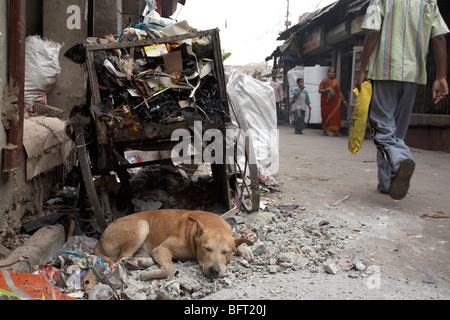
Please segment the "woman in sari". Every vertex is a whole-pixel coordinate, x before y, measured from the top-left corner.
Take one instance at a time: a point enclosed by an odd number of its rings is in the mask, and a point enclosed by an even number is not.
[[[327,78],[323,79],[319,87],[319,92],[321,95],[321,109],[322,121],[323,135],[328,135],[328,131],[329,132],[336,136],[340,134],[340,126],[341,120],[340,107],[342,100],[346,106],[348,106],[347,102],[343,96],[340,86],[336,78],[336,71],[332,68],[328,70],[328,74]]]

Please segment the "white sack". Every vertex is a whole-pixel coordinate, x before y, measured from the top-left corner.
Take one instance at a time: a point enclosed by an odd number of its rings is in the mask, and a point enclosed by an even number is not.
[[[267,175],[275,175],[278,171],[279,143],[277,125],[275,94],[273,88],[267,83],[262,82],[246,75],[231,75],[227,85],[227,90],[232,108],[241,109],[245,119],[236,119],[231,107],[230,114],[233,124],[238,125],[242,129],[249,129],[252,140],[258,168],[260,174]]]
[[[43,104],[47,104],[47,95],[53,85],[56,81],[60,74],[60,70],[59,55],[62,45],[58,43],[42,39],[38,36],[30,36],[26,38],[25,71],[25,104],[26,110],[30,110],[36,101],[37,102]]]
[[[304,67],[300,66],[296,66],[296,67],[288,71],[287,75],[289,88],[289,100],[290,102],[293,98],[293,92],[297,87],[298,89],[297,79],[299,78],[303,78],[304,80],[305,76]]]

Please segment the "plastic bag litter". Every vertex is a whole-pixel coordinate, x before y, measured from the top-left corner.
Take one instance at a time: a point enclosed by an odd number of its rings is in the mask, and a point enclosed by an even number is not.
[[[144,18],[144,24],[156,26],[161,28],[174,24],[175,21],[171,20],[173,19],[165,18],[160,16],[159,13],[154,10],[151,10]]]
[[[274,186],[278,184],[277,180],[272,176],[271,175],[267,175],[259,174],[259,181],[265,185],[266,186]]]
[[[12,298],[22,300],[73,300],[75,299],[62,293],[57,289],[53,287],[42,273],[38,270],[38,274],[20,273],[12,271],[0,270],[0,300],[4,298]]]
[[[97,239],[90,237],[82,235],[80,236],[73,236],[62,246],[61,250],[86,254],[92,254],[94,248],[97,242]]]
[[[109,286],[105,284],[101,283],[98,283],[89,293],[89,300],[110,300],[114,297],[114,293],[113,289]]]
[[[349,129],[349,137],[348,148],[351,154],[356,154],[361,148],[363,144],[364,139],[366,130],[368,113],[372,95],[372,87],[371,83],[366,81],[361,86],[361,94],[357,88],[354,89],[354,92],[357,98],[355,105],[353,109],[352,116]]]

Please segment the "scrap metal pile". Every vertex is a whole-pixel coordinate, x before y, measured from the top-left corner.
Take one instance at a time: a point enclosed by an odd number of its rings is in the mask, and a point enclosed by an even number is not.
[[[135,41],[143,38],[128,29],[117,42],[112,36],[105,39],[89,39],[78,44],[67,52],[65,56],[78,63],[83,63],[87,60],[83,53],[85,46],[101,40],[108,43],[126,44],[120,48],[94,50],[94,64],[102,103],[91,106],[99,119],[106,121],[110,125],[120,123],[120,127],[126,126],[138,131],[140,126],[144,127],[148,125],[167,124],[175,121],[186,120],[190,125],[195,121],[207,122],[217,127],[224,126],[229,116],[227,101],[221,95],[216,73],[212,40],[209,35],[177,41],[148,45]]]

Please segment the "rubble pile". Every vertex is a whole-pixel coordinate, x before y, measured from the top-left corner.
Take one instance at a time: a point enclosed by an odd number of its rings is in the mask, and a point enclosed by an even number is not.
[[[202,299],[213,293],[238,286],[242,281],[273,277],[277,274],[284,273],[305,272],[309,274],[326,274],[331,277],[338,273],[347,273],[350,278],[366,277],[365,266],[361,261],[343,254],[346,244],[361,233],[360,226],[350,226],[345,223],[336,225],[309,211],[307,207],[292,203],[280,203],[281,196],[272,195],[280,191],[275,186],[262,188],[266,191],[271,190],[269,195],[262,198],[259,211],[251,213],[239,212],[235,215],[224,215],[225,220],[231,225],[234,237],[244,237],[254,242],[254,246],[248,247],[253,253],[255,259],[250,262],[235,254],[227,269],[226,277],[214,280],[205,276],[196,261],[178,261],[174,263],[175,271],[165,279],[157,279],[149,281],[140,281],[140,273],[150,268],[160,268],[151,258],[131,257],[123,260],[111,268],[98,257],[92,254],[97,238],[84,235],[73,235],[47,265],[36,266],[36,272],[42,274],[49,283],[69,298],[99,300],[147,300],[166,299],[189,300]],[[131,181],[134,189],[142,191],[135,194],[135,206],[153,206],[159,201],[157,209],[171,205],[176,198],[167,193],[167,199],[161,196],[162,189],[155,194],[161,179],[166,186],[168,179],[172,181],[169,185],[177,190],[188,190],[193,181],[172,170],[169,175],[161,175],[155,168],[148,167],[139,171]],[[202,199],[195,203],[188,195],[183,198],[198,206],[202,206]],[[169,170],[169,167],[161,167],[157,170]],[[149,183],[154,184],[153,189],[149,187]],[[154,174],[160,178],[155,180]]]
[[[340,253],[347,243],[354,235],[353,229],[345,226],[334,226],[323,220],[317,219],[303,219],[304,211],[291,216],[272,214],[266,211],[262,211],[251,214],[241,214],[231,219],[235,236],[245,236],[249,239],[253,239],[255,243],[250,249],[254,252],[255,260],[250,262],[241,257],[234,256],[227,268],[227,277],[215,280],[209,279],[202,272],[197,262],[193,261],[175,263],[175,272],[166,279],[147,281],[139,281],[139,271],[130,271],[123,297],[130,299],[200,299],[218,291],[234,287],[244,280],[270,277],[278,273],[288,273],[302,270],[313,274],[322,273],[335,274],[339,272],[347,272],[350,278],[365,277],[364,265],[360,260],[351,261],[352,257],[341,257]],[[329,272],[332,265],[333,272]]]
[[[225,278],[213,280],[204,275],[196,261],[178,261],[174,263],[175,271],[168,278],[145,281],[140,280],[140,273],[148,269],[160,267],[150,258],[126,258],[111,268],[91,253],[98,239],[83,236],[72,236],[48,265],[41,265],[38,269],[45,276],[47,281],[68,297],[77,299],[104,300],[154,300],[161,299],[194,300],[203,298],[213,293],[236,286],[244,280],[273,277],[277,273],[288,273],[300,271],[315,274],[322,273],[332,275],[341,272],[346,272],[350,278],[365,277],[365,266],[361,261],[340,255],[346,244],[359,231],[346,225],[336,226],[318,217],[312,217],[304,207],[283,204],[275,207],[280,211],[275,213],[264,210],[250,214],[240,212],[236,216],[225,218],[231,224],[234,236],[250,238],[255,244],[249,248],[254,253],[255,261],[249,261],[235,255],[228,266]],[[291,211],[283,211],[287,206]]]

